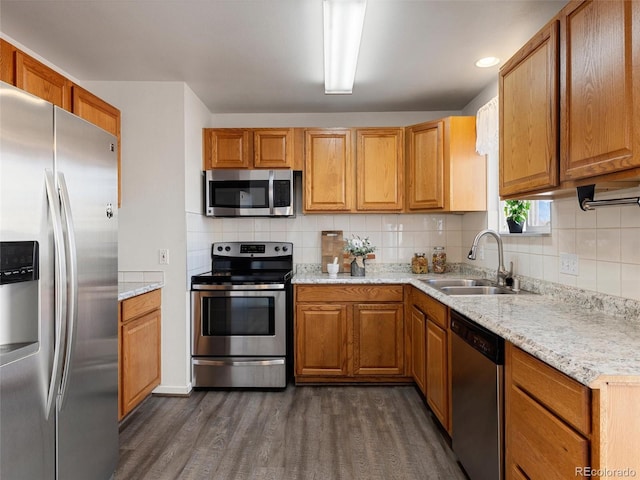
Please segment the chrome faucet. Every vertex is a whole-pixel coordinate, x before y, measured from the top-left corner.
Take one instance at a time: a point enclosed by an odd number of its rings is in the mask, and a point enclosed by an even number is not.
[[[476,260],[476,252],[479,241],[484,235],[491,235],[496,239],[498,247],[498,254],[499,264],[497,272],[497,284],[504,287],[507,283],[507,279],[511,280],[512,278],[513,262],[510,262],[510,269],[507,271],[504,265],[502,238],[495,230],[486,229],[479,232],[476,236],[469,252],[467,258],[471,260]]]

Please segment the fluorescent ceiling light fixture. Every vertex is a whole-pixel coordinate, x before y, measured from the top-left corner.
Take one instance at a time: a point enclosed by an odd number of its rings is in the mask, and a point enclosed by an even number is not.
[[[325,94],[352,94],[366,7],[366,0],[323,0],[324,32],[324,56]]]
[[[482,68],[487,68],[492,67],[499,64],[500,63],[500,59],[499,58],[490,56],[491,57],[485,57],[478,60],[475,63],[476,66]]]

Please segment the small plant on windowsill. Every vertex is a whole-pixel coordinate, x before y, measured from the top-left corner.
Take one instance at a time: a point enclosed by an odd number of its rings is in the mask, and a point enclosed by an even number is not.
[[[522,233],[524,225],[527,219],[529,210],[531,205],[530,201],[526,200],[506,200],[505,202],[504,211],[508,227],[510,233]]]

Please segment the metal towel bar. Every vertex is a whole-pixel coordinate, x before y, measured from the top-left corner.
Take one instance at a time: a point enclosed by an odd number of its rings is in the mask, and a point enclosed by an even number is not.
[[[588,211],[593,210],[597,207],[604,206],[631,205],[635,205],[640,206],[640,197],[629,197],[616,199],[594,200],[595,189],[595,185],[587,185],[585,186],[577,187],[577,194],[580,208],[584,211]]]

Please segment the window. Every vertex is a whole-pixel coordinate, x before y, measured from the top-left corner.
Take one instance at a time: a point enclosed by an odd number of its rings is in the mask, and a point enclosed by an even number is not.
[[[532,200],[527,220],[522,233],[547,234],[551,233],[551,208],[552,200]],[[504,212],[504,201],[499,201],[499,229],[500,233],[509,233]]]

